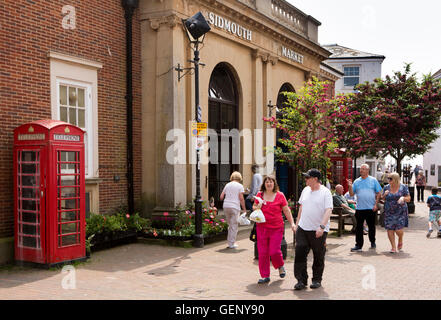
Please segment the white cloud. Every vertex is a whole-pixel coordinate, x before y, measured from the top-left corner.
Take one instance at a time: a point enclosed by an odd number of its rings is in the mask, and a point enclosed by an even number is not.
[[[421,0],[417,2],[408,0],[368,0],[361,1],[345,0],[334,1],[318,0],[286,0],[305,13],[314,17],[322,23],[319,29],[319,43],[324,44],[337,43],[341,45],[355,49],[372,53],[385,55],[386,59],[383,64],[383,77],[395,71],[402,70],[405,62],[413,62],[413,72],[426,74],[430,72],[434,73],[441,68],[441,43],[439,33],[441,29],[441,19],[438,18],[441,11],[441,2],[430,0]]]

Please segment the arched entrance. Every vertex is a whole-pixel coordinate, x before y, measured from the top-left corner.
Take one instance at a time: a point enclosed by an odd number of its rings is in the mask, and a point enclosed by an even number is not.
[[[231,173],[239,169],[238,153],[233,152],[237,145],[237,141],[229,137],[229,132],[234,129],[238,130],[239,106],[238,92],[235,80],[228,66],[223,63],[221,63],[216,66],[211,75],[209,86],[209,120],[208,127],[216,131],[217,135],[217,145],[210,142],[209,186],[209,196],[214,198],[216,207],[221,207],[222,203],[219,199],[221,193],[224,187],[229,181]],[[223,153],[220,151],[224,142]],[[210,135],[209,139],[213,139]],[[232,158],[235,154],[235,159]]]
[[[286,163],[276,161],[275,165],[276,169],[276,176],[280,189],[285,195],[287,199],[295,197],[296,175],[294,168]],[[292,85],[288,83],[284,83],[281,87],[278,94],[277,101],[277,107],[280,111],[278,112],[278,116],[280,116],[286,106],[287,98],[282,92],[295,92],[295,91]],[[287,148],[278,141],[285,133],[278,129],[276,132],[276,137],[277,141],[276,146],[282,148],[283,151]]]

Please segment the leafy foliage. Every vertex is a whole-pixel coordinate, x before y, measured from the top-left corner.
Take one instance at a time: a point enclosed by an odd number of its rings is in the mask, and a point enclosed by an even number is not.
[[[392,156],[397,162],[398,170],[401,170],[401,161],[407,156],[411,158],[419,154],[423,154],[430,148],[430,144],[437,139],[436,129],[440,127],[441,103],[441,89],[440,82],[429,75],[419,82],[415,74],[411,74],[410,64],[406,64],[404,72],[395,72],[393,77],[386,76],[384,80],[378,78],[372,83],[367,82],[357,86],[358,92],[345,97],[337,97],[339,107],[331,111],[330,118],[335,127],[335,132],[340,147],[346,147],[353,157],[359,157],[363,155],[370,155],[377,156],[381,153]]]
[[[130,216],[129,214],[119,213],[112,215],[103,215],[91,213],[90,217],[86,221],[86,239],[89,239],[92,235],[108,233],[113,233],[119,231],[140,231],[146,228],[150,227],[151,222],[147,219],[140,217],[138,213]]]
[[[329,152],[333,151],[337,146],[334,131],[332,125],[328,120],[329,110],[334,110],[337,103],[334,99],[330,99],[329,88],[329,82],[323,82],[314,77],[311,81],[307,82],[304,87],[299,90],[299,93],[289,92],[285,92],[286,102],[284,108],[279,112],[278,117],[264,118],[265,121],[271,124],[272,128],[276,128],[280,130],[281,134],[278,142],[282,145],[275,149],[275,155],[278,161],[288,163],[301,172],[314,167],[325,171],[330,165]]]

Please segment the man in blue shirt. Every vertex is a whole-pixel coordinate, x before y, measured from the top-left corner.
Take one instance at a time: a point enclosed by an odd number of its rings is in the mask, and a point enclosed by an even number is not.
[[[356,232],[356,243],[355,247],[351,249],[351,252],[360,252],[362,249],[364,241],[363,228],[364,221],[366,220],[369,230],[369,239],[371,243],[371,249],[376,249],[375,236],[376,231],[375,224],[375,216],[378,209],[377,205],[381,194],[380,192],[382,189],[377,179],[369,175],[369,165],[363,164],[360,168],[360,177],[353,182],[348,179],[349,193],[352,196],[357,195],[356,211],[355,216],[357,221]]]

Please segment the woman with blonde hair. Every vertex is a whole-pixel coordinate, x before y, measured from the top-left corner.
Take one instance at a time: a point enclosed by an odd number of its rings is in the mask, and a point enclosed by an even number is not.
[[[253,210],[261,209],[265,219],[265,223],[258,223],[256,228],[259,266],[260,274],[262,278],[257,283],[264,284],[270,282],[270,260],[275,269],[279,269],[279,277],[284,278],[286,274],[283,257],[281,250],[281,243],[284,232],[284,224],[282,211],[290,224],[293,231],[295,230],[295,224],[285,196],[279,189],[276,179],[272,174],[264,178],[262,183],[261,190],[256,196],[264,201],[261,203],[256,199],[253,206]]]
[[[240,182],[242,181],[242,175],[236,171],[231,174],[230,178],[230,182],[224,187],[223,191],[220,196],[220,200],[223,201],[223,207],[226,218],[228,225],[228,237],[227,235],[228,247],[230,249],[234,249],[238,247],[236,243],[235,244],[238,230],[238,219],[242,206],[242,211],[246,212],[244,196],[243,197],[244,190],[243,186]]]
[[[408,226],[408,209],[407,204],[411,199],[408,188],[405,184],[400,183],[400,177],[398,173],[392,173],[388,175],[389,185],[385,186],[382,193],[382,199],[385,200],[384,209],[384,224],[387,231],[388,237],[392,247],[389,253],[395,253],[402,250],[403,242],[404,228]],[[396,245],[395,238],[395,233],[398,237],[398,245]]]

